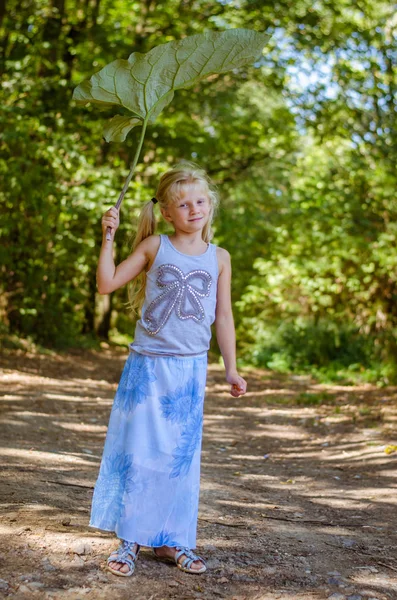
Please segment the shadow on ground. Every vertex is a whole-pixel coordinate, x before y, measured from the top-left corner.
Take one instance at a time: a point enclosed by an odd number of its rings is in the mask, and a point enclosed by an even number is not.
[[[396,529],[395,525],[397,453],[385,454],[385,448],[396,443],[397,389],[378,389],[369,385],[352,387],[318,385],[308,379],[279,376],[251,368],[244,371],[250,389],[244,398],[231,398],[222,368],[215,364],[209,366],[205,412],[198,538],[198,553],[206,558],[209,569],[203,576],[191,576],[153,558],[148,550],[142,550],[134,578],[117,578],[105,570],[106,557],[117,544],[114,534],[88,528],[90,505],[114,394],[128,353],[109,351],[42,356],[9,352],[2,356],[0,437],[1,489],[0,591],[9,597],[120,599],[223,598],[238,600],[303,599],[361,600],[397,598]]]

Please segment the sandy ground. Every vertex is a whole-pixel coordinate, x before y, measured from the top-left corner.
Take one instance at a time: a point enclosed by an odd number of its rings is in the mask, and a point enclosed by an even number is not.
[[[0,594],[7,598],[153,600],[175,599],[286,600],[316,599],[347,600],[397,599],[396,452],[387,453],[397,442],[397,390],[393,388],[325,386],[300,377],[282,377],[259,370],[243,369],[249,388],[247,395],[239,400],[230,396],[221,366],[212,363],[209,368],[205,413],[197,552],[207,560],[208,570],[204,575],[190,575],[155,559],[148,549],[142,549],[134,576],[130,578],[117,577],[106,570],[106,558],[117,545],[115,535],[88,528],[90,505],[112,403],[127,351],[106,350],[99,352],[37,355],[15,351],[3,352],[1,378],[0,452],[1,456]]]

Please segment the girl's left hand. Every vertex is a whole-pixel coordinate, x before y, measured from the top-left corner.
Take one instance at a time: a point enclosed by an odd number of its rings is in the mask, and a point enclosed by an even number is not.
[[[233,372],[226,375],[226,380],[231,384],[231,388],[230,392],[233,397],[238,397],[245,394],[247,387],[247,383],[243,377],[239,376],[237,372]]]

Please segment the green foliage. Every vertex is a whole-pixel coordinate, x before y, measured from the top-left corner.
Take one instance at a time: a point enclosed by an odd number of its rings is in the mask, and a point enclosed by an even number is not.
[[[206,1],[154,3],[94,0],[90,4],[9,0],[0,16],[0,62],[3,94],[0,121],[0,230],[1,240],[0,313],[12,336],[21,335],[46,344],[75,343],[94,339],[97,331],[118,340],[114,325],[132,339],[133,325],[126,314],[124,289],[112,295],[107,304],[95,292],[95,272],[101,237],[100,216],[115,201],[139,141],[134,128],[122,144],[100,141],[103,119],[114,116],[113,105],[100,112],[93,105],[80,112],[71,101],[73,88],[99,70],[131,54],[145,56],[155,47],[200,34],[245,27],[271,35],[264,56],[253,66],[212,77],[179,92],[147,131],[141,165],[124,201],[115,250],[116,262],[127,256],[141,204],[152,196],[159,175],[178,159],[191,157],[205,167],[219,186],[222,202],[216,222],[216,242],[231,251],[233,268],[232,286],[239,351],[245,360],[280,370],[312,373],[322,380],[375,381],[381,386],[397,379],[397,320],[396,187],[397,135],[395,127],[397,76],[393,61],[397,39],[393,5],[382,0],[366,1],[360,6],[340,0],[325,4],[306,1],[269,3],[254,1],[215,3]],[[120,105],[115,123],[121,140],[125,134],[123,118],[135,117]]]
[[[359,331],[351,326],[338,325],[331,321],[317,321],[302,319],[295,321],[284,321],[277,324],[273,322],[263,322],[261,331],[253,330],[248,327],[256,327],[256,320],[246,319],[242,325],[246,332],[246,337],[255,336],[256,349],[253,354],[256,364],[263,365],[283,371],[299,371],[310,366],[323,367],[335,362],[341,367],[347,367],[357,364],[368,366],[373,350],[374,341],[360,335]]]
[[[387,349],[391,341],[386,334],[381,338],[372,334],[361,333],[359,329],[352,324],[346,325],[329,320],[315,321],[301,318],[295,321],[284,321],[279,323],[246,318],[241,323],[238,338],[243,340],[241,354],[245,360],[259,366],[272,369],[281,373],[310,373],[322,382],[340,381],[346,384],[368,381],[383,384],[394,383],[397,379],[397,372],[394,361],[388,358]]]
[[[253,358],[284,372],[312,368],[336,377],[338,370],[349,370],[347,377],[356,377],[357,373],[365,369],[373,380],[396,381],[396,372],[392,367],[396,353],[395,332],[397,328],[397,255],[395,251],[397,206],[393,191],[394,179],[388,172],[387,163],[376,165],[366,152],[358,156],[348,143],[338,138],[321,145],[308,137],[305,151],[291,170],[287,208],[280,195],[280,216],[268,220],[267,227],[271,245],[253,264],[254,271],[239,302],[241,339],[248,319],[255,338]],[[268,336],[273,336],[275,322],[282,324],[270,346],[265,342],[263,348],[257,332],[265,327]]]

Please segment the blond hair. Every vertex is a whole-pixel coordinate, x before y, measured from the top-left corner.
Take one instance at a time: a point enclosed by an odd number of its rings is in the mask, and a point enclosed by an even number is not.
[[[213,237],[212,222],[219,203],[219,198],[214,185],[205,171],[192,162],[183,161],[163,174],[159,181],[155,196],[161,209],[163,209],[179,200],[186,185],[200,183],[205,187],[210,203],[210,209],[209,218],[202,231],[202,239],[208,243]],[[157,223],[154,212],[154,204],[151,200],[144,205],[139,217],[136,234],[132,246],[132,252],[146,238],[155,233]],[[128,285],[128,295],[129,301],[128,306],[133,313],[138,313],[144,302],[147,276],[145,269]]]

